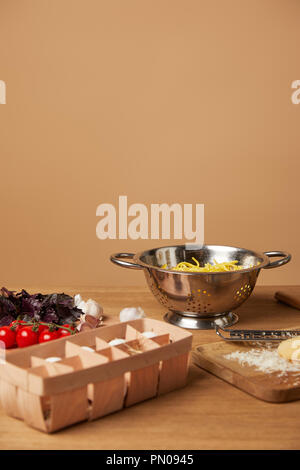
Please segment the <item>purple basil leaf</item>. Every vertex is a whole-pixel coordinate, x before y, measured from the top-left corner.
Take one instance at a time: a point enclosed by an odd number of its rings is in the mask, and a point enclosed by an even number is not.
[[[1,314],[3,315],[8,314],[15,315],[17,311],[16,307],[12,301],[6,297],[2,296],[0,296],[0,316]]]
[[[74,306],[74,298],[64,293],[56,293],[44,295],[40,293],[30,294],[24,289],[17,293],[10,291],[4,287],[0,291],[0,324],[3,317],[9,315],[12,319],[12,321],[19,316],[26,321],[34,320],[39,321],[41,320],[47,323],[58,323],[56,324],[72,323],[76,322],[79,318],[82,312]],[[8,317],[3,321],[8,321]]]
[[[74,301],[73,297],[63,293],[58,294],[51,294],[45,297],[42,304],[41,311],[45,312],[45,316],[49,311],[49,308],[54,309],[58,318],[55,323],[62,324],[69,322],[75,322],[79,318],[81,311],[74,306]]]
[[[5,315],[0,318],[0,326],[8,326],[16,319],[13,316],[8,314],[9,315]]]
[[[32,315],[25,312],[26,313],[22,314],[22,321],[28,322],[32,322],[33,318]]]
[[[59,321],[59,319],[57,315],[54,310],[49,308],[48,312],[47,313],[43,315],[42,320],[43,322],[48,323],[58,323]]]
[[[11,291],[4,287],[2,287],[1,290],[1,295],[2,295],[8,298],[14,296],[15,292],[16,291]]]
[[[41,308],[42,302],[43,301],[39,299],[34,296],[30,296],[32,297],[26,297],[22,299],[22,312],[25,312],[34,316],[34,314],[39,312]]]

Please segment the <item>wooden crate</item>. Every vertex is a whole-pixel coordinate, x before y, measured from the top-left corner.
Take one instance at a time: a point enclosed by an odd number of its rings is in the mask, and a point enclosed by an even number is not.
[[[2,405],[8,415],[24,420],[28,425],[45,432],[50,433],[85,420],[93,420],[145,400],[184,386],[186,382],[189,354],[192,342],[192,335],[186,331],[160,321],[149,319],[141,319],[99,328],[68,337],[22,349],[10,351],[4,364],[0,366],[0,397]],[[125,338],[125,343],[115,346],[109,346],[109,341],[116,338]],[[140,334],[145,331],[153,331],[158,335],[149,340]],[[59,362],[51,363],[45,359],[53,356],[62,358]],[[93,349],[93,353],[81,347],[87,346]]]

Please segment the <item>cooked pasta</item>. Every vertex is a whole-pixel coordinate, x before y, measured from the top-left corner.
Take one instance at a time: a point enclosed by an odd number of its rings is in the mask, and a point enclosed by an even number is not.
[[[201,267],[199,262],[193,256],[192,260],[196,263],[194,264],[185,261],[178,263],[175,267],[169,268],[174,271],[193,272],[221,272],[236,271],[247,268],[254,267],[252,266],[246,266],[238,265],[238,260],[228,261],[219,263],[215,260],[213,260],[214,264],[208,263]],[[168,266],[166,264],[162,266],[162,269],[168,269]]]

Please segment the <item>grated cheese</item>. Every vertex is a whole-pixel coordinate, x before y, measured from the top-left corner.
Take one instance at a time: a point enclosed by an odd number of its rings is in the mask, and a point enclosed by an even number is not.
[[[239,351],[233,352],[224,356],[227,360],[236,360],[242,365],[246,365],[255,367],[255,369],[265,373],[273,373],[277,372],[279,376],[283,376],[288,372],[296,373],[300,373],[300,361],[294,362],[289,361],[279,356],[277,350],[259,349],[252,349],[246,352]]]

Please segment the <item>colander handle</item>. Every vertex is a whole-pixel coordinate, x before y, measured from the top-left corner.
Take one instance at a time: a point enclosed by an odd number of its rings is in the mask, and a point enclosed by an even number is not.
[[[275,261],[270,263],[269,265],[265,266],[265,269],[268,269],[278,267],[283,265],[287,263],[291,260],[291,255],[288,253],[280,251],[271,251],[267,252],[263,252],[265,253],[263,254],[269,257],[281,257],[281,259]]]
[[[116,253],[110,256],[110,260],[115,264],[120,266],[123,267],[131,269],[143,269],[141,265],[131,262],[122,260],[121,258],[132,259],[135,255],[136,254],[128,253]]]

